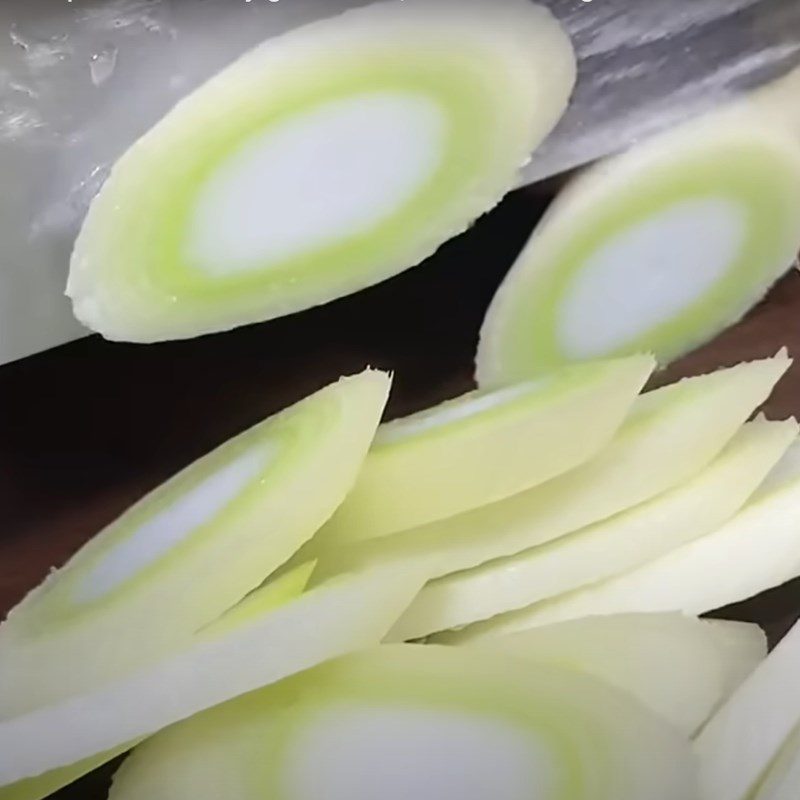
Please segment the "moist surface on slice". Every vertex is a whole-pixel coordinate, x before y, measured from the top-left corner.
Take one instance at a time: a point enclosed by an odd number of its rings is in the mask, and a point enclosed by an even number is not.
[[[285,315],[357,291],[417,264],[497,202],[514,184],[518,170],[560,118],[575,80],[575,58],[569,39],[548,11],[525,0],[396,0],[350,11],[266,41],[186,98],[122,157],[92,205],[72,256],[68,291],[79,319],[108,338],[143,342],[188,337]]]

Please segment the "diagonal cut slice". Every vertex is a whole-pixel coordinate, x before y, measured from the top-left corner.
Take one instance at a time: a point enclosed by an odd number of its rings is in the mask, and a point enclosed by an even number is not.
[[[249,623],[255,623],[257,618],[297,599],[303,594],[315,566],[314,562],[300,565],[269,581],[192,638],[192,644],[215,637]],[[27,778],[10,785],[0,787],[0,800],[41,800],[62,787],[72,783],[92,771],[131,749],[136,742],[126,742],[111,749],[91,756],[76,763],[54,769],[31,778]]]
[[[526,0],[396,0],[356,9],[267,40],[181,102],[122,157],[92,205],[73,252],[68,289],[77,318],[108,338],[145,342],[190,337],[289,314],[362,289],[419,263],[495,204],[515,185],[521,167],[558,121],[566,107],[577,73],[571,40],[547,10]]]
[[[0,722],[0,785],[10,784],[79,762],[142,738],[197,713],[341,655],[376,645],[424,582],[424,577],[412,570],[404,571],[392,568],[339,577],[278,608],[260,614],[261,603],[252,599],[250,610],[260,609],[256,614],[232,612],[233,617],[197,634],[184,649],[121,679],[89,692]],[[24,800],[34,800],[29,793]]]
[[[689,614],[701,614],[748,599],[800,576],[800,444],[795,444],[778,467],[780,479],[763,487],[743,510],[725,525],[713,532],[633,571],[530,607],[518,618],[526,627],[585,616],[633,612],[682,611]]]
[[[476,392],[381,427],[365,461],[355,487],[315,539],[324,548],[346,542],[377,538],[452,516],[506,498],[566,472],[594,456],[615,434],[656,365],[650,356],[634,356],[629,358],[569,367],[543,380],[490,392]]]
[[[293,554],[327,520],[352,486],[377,427],[390,389],[386,374],[369,371],[337,382],[220,447],[154,491],[86,545],[60,570],[52,574],[13,611],[0,629],[0,685],[15,688],[0,695],[0,720],[94,689],[181,646],[198,628],[214,620],[254,589]]]
[[[796,755],[797,731],[800,727],[800,696],[794,689],[800,664],[800,625],[797,625],[712,719],[697,738],[694,748],[700,760],[701,800],[780,800],[797,797],[797,783],[781,785],[791,774],[797,775]],[[775,770],[770,778],[766,774],[773,763]],[[766,782],[761,787],[762,793],[755,793],[764,778]],[[788,787],[789,792],[781,794]]]
[[[767,656],[767,639],[758,626],[744,623],[701,620],[677,614],[632,614],[580,619],[506,635],[496,635],[468,641],[469,646],[515,655],[535,663],[584,672],[634,696],[641,703],[669,721],[688,737],[696,733],[716,709],[758,665]]]
[[[610,445],[587,463],[544,484],[503,501],[401,534],[331,549],[322,555],[317,573],[318,577],[389,562],[402,563],[409,559],[426,561],[432,578],[444,576],[502,558],[554,540],[630,508],[692,478],[716,458],[756,408],[764,402],[792,362],[784,351],[771,359],[740,364],[732,368],[689,379],[646,394],[638,398],[628,419]]]
[[[768,770],[757,791],[753,796],[753,800],[796,800],[798,786],[800,786],[800,726],[798,726],[788,738]]]
[[[793,420],[778,423],[759,420],[745,426],[719,458],[695,478],[655,498],[607,520],[505,560],[493,562],[468,573],[459,573],[429,585],[394,628],[392,637],[415,638],[466,625],[470,626],[461,634],[468,637],[480,630],[479,620],[487,620],[486,625],[514,629],[518,618],[525,620],[531,605],[633,570],[710,533],[734,516],[746,503],[798,436],[798,424]]]
[[[520,659],[457,648],[395,646],[354,655],[207,713],[162,733],[139,748],[118,773],[111,796],[113,800],[200,800],[218,798],[221,786],[228,800],[375,800],[442,800],[446,799],[553,800],[671,800],[694,797],[694,766],[686,739],[627,696],[585,675],[535,665]]]

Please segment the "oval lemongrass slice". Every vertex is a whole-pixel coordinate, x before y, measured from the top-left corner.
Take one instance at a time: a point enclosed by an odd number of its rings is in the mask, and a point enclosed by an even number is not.
[[[344,546],[337,551],[324,553],[317,572],[320,576],[382,563],[422,558],[428,561],[432,577],[442,576],[515,554],[573,532],[643,502],[693,477],[715,459],[755,409],[768,398],[774,386],[792,363],[784,352],[771,359],[740,364],[732,368],[685,380],[641,396],[635,403],[631,414],[609,446],[585,464],[526,492],[471,512],[379,540]]]
[[[525,0],[397,0],[363,8],[292,31],[251,51],[183,101],[121,159],[91,207],[73,254],[68,289],[78,319],[109,338],[142,341],[184,338],[289,314],[365,288],[418,263],[500,200],[514,184],[520,167],[559,120],[575,81],[575,58],[569,39],[549,12]]]
[[[696,739],[695,749],[700,761],[702,800],[750,800],[767,771],[800,723],[800,694],[795,689],[800,668],[800,625],[797,625],[785,638],[711,720]],[[777,793],[776,797],[756,795],[759,800],[776,800],[784,796]],[[798,787],[796,783],[786,797],[796,798]]]
[[[476,392],[424,412],[381,426],[352,491],[314,540],[324,547],[330,543],[376,538],[448,517],[508,497],[565,472],[587,460],[608,443],[624,419],[655,366],[651,356],[636,356],[625,359],[571,366],[543,380],[491,392]]]
[[[586,616],[636,612],[681,611],[688,614],[702,614],[752,597],[800,576],[800,444],[795,444],[786,456],[794,471],[781,468],[782,481],[758,492],[751,502],[735,517],[715,532],[679,548],[630,572],[534,605],[519,613],[514,623],[527,627]]]
[[[237,603],[291,556],[328,519],[352,485],[378,425],[390,384],[385,373],[368,371],[358,376],[341,380],[233,440],[191,466],[140,502],[92,541],[13,610],[0,630],[0,686],[14,686],[14,691],[0,694],[0,717],[45,705],[71,694],[89,690],[166,651]]]
[[[718,459],[693,479],[643,504],[577,532],[506,559],[491,562],[468,572],[458,573],[434,582],[416,599],[391,634],[403,641],[485,620],[492,626],[492,616],[505,615],[500,623],[514,629],[514,611],[520,609],[524,620],[529,605],[629,571],[717,529],[741,509],[797,437],[799,425],[793,420],[783,423],[760,420],[746,425]]]
[[[0,720],[0,785],[9,784],[78,762],[128,742],[133,742],[203,710],[335,657],[377,644],[425,580],[418,571],[390,568],[342,576],[306,593],[298,599],[263,613],[257,595],[249,600],[248,614],[233,610],[233,619],[222,619],[218,625],[197,633],[181,650],[123,678],[91,691],[15,717]]]
[[[477,362],[479,382],[485,387],[528,379],[566,362],[645,351],[654,352],[660,363],[668,363],[738,320],[795,261],[800,245],[800,121],[782,118],[800,103],[800,70],[779,87],[677,128],[584,172],[557,198],[493,301],[482,330]]]
[[[528,659],[535,663],[584,672],[632,695],[644,705],[668,720],[687,736],[693,735],[735,688],[740,678],[754,670],[767,653],[766,637],[757,625],[702,620],[677,614],[635,614],[586,618],[508,635],[489,636],[469,642],[470,646],[479,647]],[[715,631],[723,628],[724,646]]]
[[[695,797],[695,771],[688,742],[663,721],[623,694],[592,678],[574,672],[543,667],[516,658],[458,648],[391,646],[348,657],[227,705],[172,728],[141,746],[118,772],[111,794],[112,800],[217,800],[221,786],[228,800],[376,800],[442,800],[446,798],[520,800],[671,800]]]

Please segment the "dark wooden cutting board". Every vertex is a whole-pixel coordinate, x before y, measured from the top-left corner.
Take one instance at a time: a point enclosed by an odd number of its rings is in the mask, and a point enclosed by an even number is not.
[[[57,565],[134,501],[183,466],[231,436],[343,374],[359,371],[367,364],[396,372],[389,416],[403,415],[472,389],[472,360],[482,317],[495,290],[545,206],[545,195],[528,190],[514,193],[500,207],[422,266],[382,285],[313,311],[227,334],[194,341],[147,347],[111,344],[93,337],[0,369],[0,612],[4,613]],[[793,271],[744,322],[656,377],[658,384],[744,360],[772,355],[784,345],[800,357],[800,274]],[[763,623],[774,642],[800,614],[799,582],[725,612],[726,616]],[[765,409],[771,418],[800,415],[800,364],[780,386]],[[109,768],[58,794],[58,798],[104,799]]]

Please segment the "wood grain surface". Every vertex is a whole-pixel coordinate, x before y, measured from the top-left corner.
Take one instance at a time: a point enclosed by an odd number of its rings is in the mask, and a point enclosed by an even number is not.
[[[448,244],[427,264],[372,289],[321,308],[273,322],[199,340],[147,347],[111,344],[93,337],[0,369],[0,612],[4,612],[92,535],[166,477],[231,436],[343,374],[359,371],[367,364],[396,372],[389,416],[403,415],[472,389],[473,358],[482,317],[495,290],[545,206],[545,195],[528,190],[515,193],[462,237]],[[771,355],[784,345],[800,358],[800,275],[793,271],[744,322],[656,377],[657,384],[749,359]],[[724,616],[761,622],[775,641],[800,614],[799,582],[724,612]],[[771,418],[800,415],[800,364],[780,386],[765,409]],[[99,800],[105,796],[110,767],[57,794],[61,799]]]

